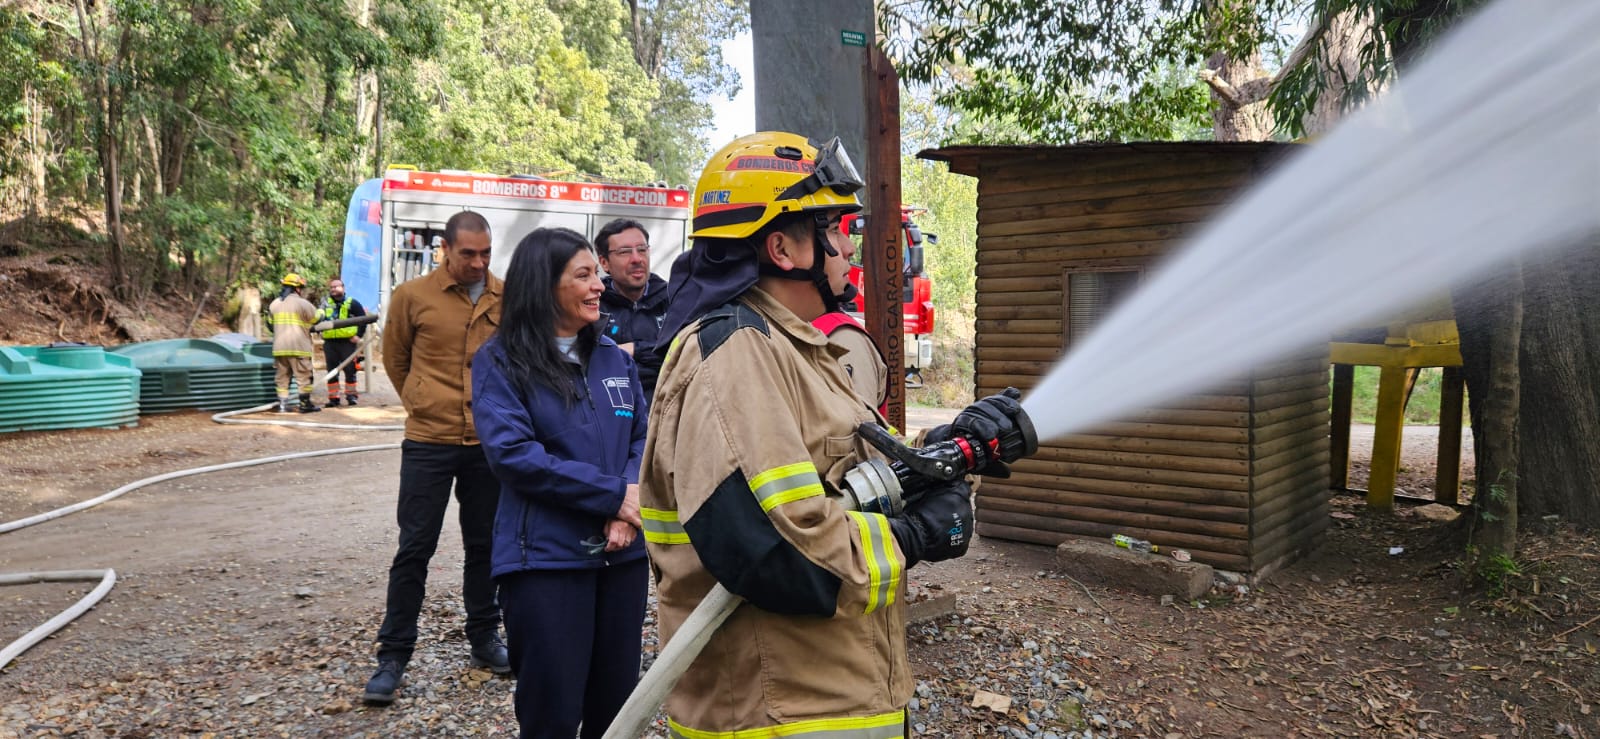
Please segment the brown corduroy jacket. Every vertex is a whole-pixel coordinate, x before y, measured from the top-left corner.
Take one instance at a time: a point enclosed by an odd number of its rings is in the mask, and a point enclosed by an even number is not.
[[[501,312],[502,280],[488,273],[485,288],[475,306],[464,286],[460,285],[441,267],[395,288],[386,311],[382,350],[386,374],[400,395],[408,416],[404,438],[414,441],[437,444],[474,445],[478,443],[471,412],[471,362],[476,350],[496,332]]]

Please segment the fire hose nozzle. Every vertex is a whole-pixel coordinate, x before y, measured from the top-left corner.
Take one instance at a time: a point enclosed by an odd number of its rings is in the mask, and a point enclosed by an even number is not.
[[[858,510],[894,515],[903,510],[906,504],[936,486],[991,467],[992,463],[1009,463],[1036,453],[1039,445],[1036,429],[1018,401],[1021,393],[1012,387],[1001,394],[981,401],[1005,409],[1001,415],[1004,421],[993,439],[979,439],[957,434],[946,440],[918,448],[912,448],[902,444],[884,429],[874,424],[862,424],[857,431],[864,438],[892,461],[869,460],[847,472],[843,481],[847,502]]]

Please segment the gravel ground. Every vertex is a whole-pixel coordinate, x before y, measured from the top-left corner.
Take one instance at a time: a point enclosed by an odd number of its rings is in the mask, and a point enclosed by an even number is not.
[[[1493,593],[1465,590],[1455,566],[1460,550],[1457,528],[1401,510],[1401,515],[1369,514],[1355,497],[1338,496],[1328,542],[1320,552],[1262,584],[1223,579],[1199,602],[1173,602],[1079,583],[1056,572],[1050,548],[979,539],[963,560],[917,567],[910,578],[918,598],[954,596],[953,613],[913,626],[908,639],[916,683],[912,720],[919,736],[957,737],[1426,736],[1600,736],[1593,707],[1599,698],[1600,543],[1548,521],[1525,549],[1526,562]],[[515,735],[511,680],[468,668],[459,593],[460,543],[450,524],[434,561],[421,638],[401,699],[386,709],[361,705],[394,534],[392,510],[398,453],[370,452],[198,476],[147,488],[88,511],[0,537],[0,572],[115,566],[122,579],[101,605],[0,672],[0,737],[454,737]],[[396,440],[397,434],[215,426],[202,414],[146,418],[136,430],[11,435],[0,442],[0,518],[8,520],[102,493],[137,477],[244,457]],[[8,587],[0,604],[0,634],[18,635],[71,604],[89,584]],[[361,409],[323,412],[317,418],[393,422],[393,396],[379,387]],[[949,411],[916,411],[909,427],[949,418]],[[648,654],[655,649],[653,620],[644,626]]]

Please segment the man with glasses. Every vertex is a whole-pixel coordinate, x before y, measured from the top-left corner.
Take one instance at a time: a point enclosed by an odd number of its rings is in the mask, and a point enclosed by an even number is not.
[[[649,235],[642,224],[631,219],[619,218],[606,224],[593,238],[600,265],[608,274],[603,280],[605,291],[601,297],[601,317],[597,325],[601,332],[631,354],[635,353],[636,345],[647,346],[655,343],[668,307],[667,282],[651,272]],[[638,367],[647,399],[653,396],[657,372],[657,367],[640,363]]]

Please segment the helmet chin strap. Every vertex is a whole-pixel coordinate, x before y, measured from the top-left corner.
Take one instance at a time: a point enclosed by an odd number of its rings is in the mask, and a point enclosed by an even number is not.
[[[832,247],[827,234],[829,219],[826,211],[813,213],[814,225],[814,256],[812,268],[806,269],[791,268],[783,270],[768,262],[762,262],[758,268],[759,274],[786,279],[811,282],[821,296],[826,312],[834,312],[840,310],[841,302],[848,302],[851,298],[834,294],[825,268],[826,258],[838,256],[838,251]],[[853,285],[848,285],[845,291],[846,296],[855,291]]]

